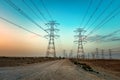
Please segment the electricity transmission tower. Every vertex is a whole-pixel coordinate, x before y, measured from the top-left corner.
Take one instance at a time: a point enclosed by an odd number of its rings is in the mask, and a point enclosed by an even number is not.
[[[81,28],[77,28],[74,32],[76,32],[78,34],[74,36],[77,40],[73,42],[77,42],[78,45],[77,50],[77,58],[79,58],[81,54],[83,56],[80,57],[84,58],[85,58],[84,50],[83,45],[85,35],[84,37],[83,32],[85,32],[85,30]]]
[[[63,57],[65,58],[69,57],[68,56],[65,49],[64,51],[63,49]]]
[[[95,59],[95,53],[91,53],[92,55],[92,59]]]
[[[90,59],[90,56],[88,52],[88,59]]]
[[[104,59],[104,49],[101,50],[102,59]]]
[[[70,50],[69,57],[69,58],[73,58],[73,50]]]
[[[99,52],[97,47],[96,50],[96,58],[99,59]]]
[[[59,24],[55,22],[57,21],[48,21],[50,22],[46,24],[48,27],[49,28],[45,30],[48,32],[48,35],[44,36],[49,39],[48,46],[46,54],[46,57],[52,57],[50,56],[55,57],[56,57],[56,52],[55,48],[56,50],[55,45],[55,39],[59,37],[59,35],[55,35],[57,34],[55,33],[59,31],[59,29],[56,29],[56,25],[57,25]]]
[[[109,48],[109,59],[112,59],[112,53],[111,55],[112,51],[111,48],[110,50]]]

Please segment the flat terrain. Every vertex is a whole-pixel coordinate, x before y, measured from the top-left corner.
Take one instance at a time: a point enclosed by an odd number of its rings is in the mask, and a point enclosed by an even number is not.
[[[1,67],[0,70],[0,80],[119,80],[119,77],[113,76],[112,76],[107,73],[104,75],[103,73],[95,74],[97,73],[88,72],[80,68],[71,62],[71,61],[67,59],[62,59],[64,60],[60,60],[50,61],[44,62],[33,64],[32,64],[25,66],[9,67]]]
[[[109,60],[110,59],[96,59],[98,60],[92,59],[94,60],[90,59],[92,60],[79,60],[80,63],[85,63],[92,67],[93,68],[100,72],[101,71],[111,73],[113,75],[120,77],[120,60],[115,59],[117,60],[113,59]]]
[[[60,58],[56,58],[48,57],[50,58],[46,57],[0,57],[0,67],[5,67],[18,66],[24,66],[30,64],[43,62],[56,60]]]

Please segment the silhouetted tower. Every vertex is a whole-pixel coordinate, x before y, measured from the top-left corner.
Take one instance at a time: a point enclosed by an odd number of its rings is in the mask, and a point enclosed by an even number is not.
[[[78,45],[77,50],[77,58],[79,58],[80,56],[81,53],[83,55],[81,57],[84,58],[85,58],[84,50],[83,45],[85,35],[84,37],[83,32],[85,32],[85,30],[81,28],[77,28],[74,32],[76,32],[78,34],[76,35],[75,36],[77,40],[74,42],[77,42]]]
[[[96,48],[96,59],[99,59],[99,55],[98,48]]]
[[[63,50],[63,55],[64,59],[66,56],[66,52],[67,51]]]
[[[64,58],[67,58],[67,55],[66,50],[63,50],[63,54]]]
[[[95,53],[91,53],[92,55],[92,59],[95,59]]]
[[[48,27],[49,28],[45,30],[48,32],[48,35],[44,36],[47,37],[49,39],[48,46],[46,54],[46,57],[56,57],[55,43],[55,39],[60,36],[55,34],[57,33],[56,32],[60,30],[55,28],[55,27],[59,24],[54,21],[48,21],[50,22],[46,24]]]
[[[90,56],[88,52],[88,59],[90,59]]]
[[[111,55],[112,51],[111,48],[110,50],[109,48],[109,59],[112,59],[112,53]]]
[[[102,59],[104,59],[104,50],[102,49],[101,51]]]
[[[73,50],[70,50],[69,57],[70,58],[74,57],[73,56]]]

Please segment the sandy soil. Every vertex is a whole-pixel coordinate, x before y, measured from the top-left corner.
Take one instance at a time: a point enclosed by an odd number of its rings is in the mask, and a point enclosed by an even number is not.
[[[19,66],[23,66],[31,64],[43,62],[48,61],[58,60],[60,58],[54,58],[50,57],[52,58],[48,57],[50,58],[46,57],[0,57],[0,67],[8,67]]]
[[[62,60],[59,60],[47,62],[42,63],[34,64],[27,66],[11,67],[1,67],[0,70],[0,80],[120,80],[116,78],[115,78],[111,76],[110,77],[105,79],[104,76],[105,75],[91,73],[83,70],[84,69],[82,69],[78,67],[68,60],[66,59]]]
[[[120,60],[104,60],[100,59],[102,60],[80,60],[79,62],[88,64],[89,65],[93,68],[100,72],[104,72],[103,73],[105,72],[108,73],[112,75],[114,75],[120,78]]]

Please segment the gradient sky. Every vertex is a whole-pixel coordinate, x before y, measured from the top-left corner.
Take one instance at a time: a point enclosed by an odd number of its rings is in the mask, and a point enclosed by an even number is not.
[[[90,0],[43,0],[46,7],[52,16],[53,19],[60,23],[57,28],[61,30],[57,34],[61,35],[59,36],[61,37],[56,40],[56,44],[58,55],[62,55],[62,53],[63,49],[67,50],[68,54],[72,48],[73,49],[75,54],[76,52],[77,45],[72,42],[75,40],[74,35],[76,34],[74,30],[79,27],[85,27],[85,31],[87,29],[88,29],[85,33],[86,36],[91,30],[92,30],[107,16],[116,8],[118,7],[118,8],[111,16],[116,16],[109,21],[110,22],[105,23],[102,27],[92,34],[89,37],[88,41],[84,44],[86,54],[96,50],[94,48],[105,49],[107,54],[107,49],[112,48],[116,49],[120,48],[120,35],[119,37],[120,31],[118,32],[114,35],[108,38],[107,41],[103,40],[99,41],[95,41],[98,35],[101,37],[109,34],[115,31],[120,29],[120,14],[115,15],[116,13],[120,11],[120,0],[113,0],[112,4],[110,5],[108,9],[105,10],[104,14],[101,15],[97,21],[95,21],[94,25],[90,26],[107,6],[112,0],[101,0],[102,2],[102,3],[98,8],[88,24],[85,26],[85,25],[96,8],[100,0],[96,0],[92,0],[92,3],[89,9],[87,15],[86,13],[87,8],[90,2]],[[25,31],[15,26],[0,19],[0,51],[1,49],[0,55],[3,56],[38,56],[45,55],[48,43],[48,40]],[[8,4],[4,0],[0,0],[0,17],[2,17],[15,23],[24,27],[25,28],[35,32],[43,36],[47,34],[42,30],[32,23]],[[40,18],[36,17],[28,7],[24,4],[22,0],[11,0],[11,1],[24,11],[29,16],[39,24],[45,29],[48,29],[45,25],[46,21],[42,21],[44,20],[36,9],[29,0],[25,0],[25,1],[35,12]],[[50,19],[40,0],[32,0],[44,15],[47,19],[48,22]],[[86,15],[86,16],[82,24],[81,23],[82,20],[85,15]]]

